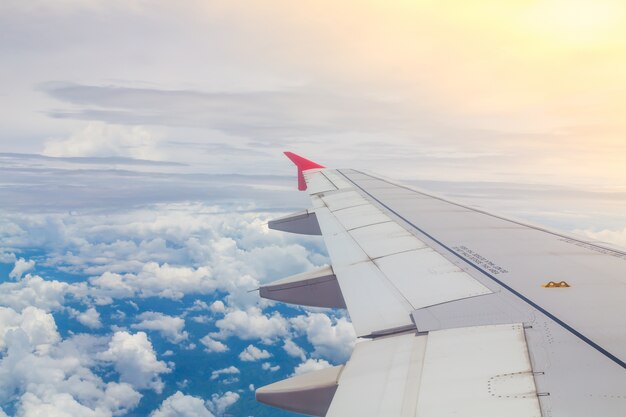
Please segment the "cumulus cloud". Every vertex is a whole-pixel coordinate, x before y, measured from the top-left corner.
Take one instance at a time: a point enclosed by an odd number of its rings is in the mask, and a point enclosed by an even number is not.
[[[109,343],[108,349],[98,355],[99,359],[112,363],[115,369],[120,375],[120,381],[126,382],[139,389],[151,388],[158,393],[162,391],[164,384],[158,375],[171,372],[166,363],[158,360],[152,345],[145,332],[139,332],[135,334],[131,334],[125,331],[119,331],[114,334]]]
[[[188,339],[188,334],[185,330],[184,332],[185,320],[179,317],[169,316],[162,313],[154,312],[143,312],[136,317],[141,322],[131,325],[132,328],[142,330],[150,330],[158,332],[169,341],[173,343],[179,343]]]
[[[280,365],[272,365],[272,364],[268,362],[264,362],[262,365],[262,369],[265,370],[272,372],[278,371],[280,369]]]
[[[90,279],[90,283],[94,288],[93,293],[95,297],[125,298],[134,296],[147,297],[155,296],[173,299],[180,299],[187,293],[199,293],[204,294],[213,292],[217,286],[217,282],[213,279],[209,268],[205,267],[193,268],[182,266],[172,266],[168,264],[159,264],[155,262],[149,262],[143,265],[140,272],[136,274],[120,274],[107,272],[100,276]]]
[[[271,343],[278,337],[283,337],[289,334],[289,322],[278,312],[274,312],[270,314],[263,314],[259,308],[255,307],[251,307],[246,310],[234,310],[230,311],[221,319],[216,322],[216,326],[220,331],[211,334],[212,337],[219,339],[225,339],[232,336],[236,336],[244,340],[259,339],[265,343]]]
[[[250,343],[239,355],[239,360],[244,361],[252,362],[263,359],[266,359],[272,356],[267,350],[261,349],[251,344]]]
[[[240,398],[239,394],[235,392],[228,391],[221,395],[213,394],[209,403],[210,408],[217,416],[221,416],[225,413],[226,409],[230,407],[237,402]]]
[[[350,322],[344,317],[332,319],[324,313],[309,313],[308,314],[295,317],[290,320],[295,329],[299,332],[306,334],[308,340],[314,347],[314,355],[320,357],[326,358],[336,362],[344,362],[349,358],[356,339],[354,328]]]
[[[221,342],[213,339],[209,334],[200,339],[200,341],[205,347],[205,352],[225,352],[229,350],[228,346]]]
[[[295,367],[293,375],[300,375],[312,372],[331,367],[331,364],[325,360],[321,359],[314,359],[310,358],[302,363]]]
[[[68,309],[71,316],[76,318],[79,322],[87,327],[94,329],[100,328],[102,325],[99,312],[93,307],[91,307],[84,311],[85,312],[80,312],[74,309]]]
[[[217,291],[224,291],[229,305],[241,308],[257,303],[258,296],[247,291],[257,288],[261,282],[309,269],[315,266],[310,260],[314,255],[300,240],[315,242],[316,251],[321,242],[307,238],[292,237],[285,234],[269,233],[265,224],[269,215],[260,213],[224,213],[222,207],[189,203],[163,205],[105,215],[74,216],[60,214],[38,215],[14,215],[3,227],[3,239],[17,247],[38,247],[46,252],[45,264],[64,271],[91,276],[88,287],[83,282],[83,289],[89,291],[81,296],[89,296],[99,305],[110,304],[116,299],[139,297],[162,297],[178,300],[188,294],[211,294]],[[215,302],[209,309],[216,314],[227,313],[225,302]]]
[[[150,417],[214,417],[214,415],[206,406],[204,401],[200,398],[188,395],[186,395],[179,391],[178,391],[163,401],[159,408],[150,414]]]
[[[143,127],[137,126],[128,127],[103,123],[91,122],[68,138],[64,139],[51,139],[46,142],[43,152],[44,156],[61,157],[128,157],[140,159],[160,159],[161,155],[156,149],[156,138],[152,132]]]
[[[210,400],[205,402],[200,398],[184,394],[178,391],[166,399],[162,402],[159,408],[151,413],[149,417],[209,417],[222,416],[228,408],[237,402],[240,397],[238,393],[229,391],[223,394],[213,394]]]
[[[5,282],[0,285],[0,305],[8,306],[16,310],[20,310],[29,306],[35,306],[44,310],[49,311],[62,310],[64,306],[66,296],[71,294],[77,297],[83,297],[86,287],[84,283],[74,284],[70,284],[55,280],[46,280],[36,275],[28,275],[16,282]]]
[[[21,278],[24,273],[29,271],[33,269],[35,265],[35,260],[30,260],[26,261],[24,258],[20,258],[15,261],[14,267],[10,273],[9,272],[9,277],[17,280]]]
[[[44,353],[48,351],[51,346],[60,340],[55,321],[51,314],[47,313],[43,310],[31,306],[24,308],[20,314],[11,308],[0,307],[0,348],[6,347],[5,337],[10,337],[13,331],[21,330],[21,334],[26,338],[29,345],[37,352]]]
[[[211,380],[215,380],[219,378],[224,375],[233,375],[240,374],[240,370],[234,366],[229,366],[229,367],[217,370],[212,371],[210,378]]]
[[[303,361],[304,361],[306,357],[306,353],[303,348],[302,348],[298,345],[291,339],[287,339],[284,341],[283,348],[284,350],[289,356],[299,358]]]
[[[213,302],[210,307],[210,310],[215,313],[224,313],[226,312],[226,308],[222,300],[217,300]]]
[[[98,364],[94,357],[102,348],[106,338],[84,335],[61,340],[56,328],[56,324],[51,314],[34,307],[27,307],[20,313],[8,308],[0,308],[0,334],[4,353],[0,362],[0,402],[5,403],[15,400],[16,415],[24,415],[106,417],[121,415],[136,407],[142,396],[130,384],[115,381],[105,382],[92,371]]]

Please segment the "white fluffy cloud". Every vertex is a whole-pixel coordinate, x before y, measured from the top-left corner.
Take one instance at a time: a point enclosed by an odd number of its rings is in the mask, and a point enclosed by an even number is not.
[[[156,410],[150,414],[150,417],[214,417],[214,414],[206,407],[205,403],[202,399],[188,395],[184,395],[182,392],[178,391],[163,401],[158,410]]]
[[[161,373],[167,373],[171,372],[166,363],[158,360],[152,345],[145,332],[140,332],[133,334],[123,331],[118,331],[112,337],[107,350],[99,354],[99,359],[113,363],[114,368],[120,375],[120,380],[126,382],[139,389],[152,388],[159,394],[163,388],[163,383],[159,376]]]
[[[66,139],[50,139],[46,143],[42,153],[47,156],[60,157],[109,157],[114,156],[129,157],[141,159],[160,159],[161,155],[155,148],[157,142],[153,133],[145,128],[137,126],[122,126],[96,122],[92,122]]]
[[[313,268],[312,260],[320,258],[301,243],[321,248],[321,241],[267,230],[266,222],[270,215],[261,213],[224,213],[221,207],[193,203],[160,205],[104,215],[38,214],[14,214],[1,219],[2,225],[0,236],[10,247],[23,248],[37,247],[46,253],[44,264],[67,272],[91,276],[90,280],[74,290],[74,284],[64,290],[83,291],[79,296],[93,298],[97,304],[110,304],[116,299],[139,297],[163,297],[177,300],[188,294],[211,294],[218,290],[226,293],[228,304],[234,307],[245,308],[258,302],[258,295],[248,291],[259,287],[260,283]],[[210,310],[215,314],[227,313],[224,302],[214,302]]]
[[[284,350],[289,356],[299,358],[303,361],[304,361],[306,357],[306,353],[303,348],[302,348],[298,345],[291,339],[287,339],[284,341],[283,348]]]
[[[233,375],[240,374],[240,370],[234,366],[229,366],[229,367],[217,370],[212,371],[211,377],[210,378],[211,380],[215,380],[219,378],[224,375]]]
[[[228,391],[221,395],[213,394],[209,403],[210,408],[217,416],[221,416],[225,413],[226,409],[236,403],[240,398],[239,394],[235,392]]]
[[[263,359],[266,359],[272,356],[267,350],[261,349],[251,344],[250,343],[239,355],[239,359],[242,361],[246,361],[251,362]]]
[[[9,277],[15,279],[20,279],[24,273],[33,269],[35,265],[35,260],[29,260],[27,262],[24,258],[20,258],[15,261],[14,267],[10,273],[9,272]]]
[[[152,417],[208,417],[221,416],[225,413],[226,409],[236,403],[240,397],[238,393],[229,391],[221,395],[217,394],[213,394],[210,400],[205,402],[200,398],[184,394],[178,390],[177,392],[163,401],[159,408],[149,415]]]
[[[272,372],[278,371],[280,369],[280,365],[273,365],[269,362],[264,362],[262,365],[262,369],[265,370]]]
[[[34,306],[49,311],[61,310],[64,306],[66,295],[71,294],[78,297],[82,296],[86,288],[85,284],[70,284],[55,280],[46,280],[36,275],[29,275],[16,282],[5,282],[0,285],[0,305],[8,306],[17,310],[21,310],[29,306]]]
[[[35,307],[26,307],[20,314],[11,308],[0,307],[0,348],[7,346],[5,338],[10,337],[14,337],[13,332],[17,331],[27,339],[28,344],[32,347],[34,351],[44,353],[48,351],[51,346],[60,340],[55,321],[51,314]]]
[[[143,312],[136,317],[140,322],[132,325],[131,328],[142,330],[150,330],[158,332],[169,341],[173,343],[179,343],[188,339],[188,334],[185,330],[184,332],[185,322],[183,318],[171,316],[156,312]]]
[[[214,339],[209,335],[207,335],[200,339],[200,342],[206,347],[205,351],[210,352],[225,352],[229,350],[228,346],[221,342]]]
[[[314,355],[320,357],[326,358],[336,362],[344,362],[349,358],[356,339],[356,335],[352,324],[345,318],[332,319],[324,313],[310,313],[308,314],[295,317],[290,320],[295,329],[300,332],[306,334],[308,340],[314,347]]]
[[[96,298],[101,299],[105,297],[116,298],[126,298],[135,296],[146,297],[156,296],[173,299],[180,299],[186,294],[207,294],[213,292],[219,284],[212,278],[211,270],[207,267],[200,267],[196,268],[181,266],[174,266],[167,264],[159,264],[155,262],[148,262],[142,266],[141,271],[136,274],[129,273],[125,274],[106,272],[100,276],[90,279],[90,283],[94,288],[93,293]]]
[[[8,308],[0,308],[0,334],[4,353],[0,362],[0,402],[5,403],[15,399],[16,415],[25,416],[37,416],[42,415],[54,417],[78,416],[93,417],[107,417],[121,415],[136,407],[142,395],[129,384],[112,381],[106,383],[91,370],[98,365],[93,356],[103,347],[106,338],[83,335],[61,340],[56,328],[56,324],[51,314],[34,307],[27,307],[20,313]]]
[[[294,375],[300,375],[312,372],[331,367],[332,365],[328,362],[322,359],[312,359],[310,358],[305,361],[297,366],[294,370]]]
[[[76,318],[80,323],[92,329],[96,329],[101,327],[102,325],[99,312],[97,311],[95,307],[90,307],[82,313],[74,309],[70,308],[68,310],[71,316]]]
[[[221,319],[215,323],[220,331],[210,335],[216,339],[225,339],[234,335],[243,340],[259,339],[266,343],[270,343],[278,337],[283,337],[289,334],[289,323],[278,311],[271,314],[263,314],[259,308],[255,307],[251,307],[246,310],[234,310],[230,311]]]
[[[210,307],[210,310],[215,313],[222,313],[222,314],[226,312],[226,309],[224,304],[223,301],[219,300],[217,300],[213,302]]]

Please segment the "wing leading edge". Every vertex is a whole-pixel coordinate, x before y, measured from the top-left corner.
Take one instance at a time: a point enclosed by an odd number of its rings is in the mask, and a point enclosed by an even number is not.
[[[310,196],[313,208],[289,218],[288,228],[284,219],[271,228],[299,233],[322,234],[333,266],[285,279],[261,289],[262,296],[303,305],[346,306],[360,340],[348,362],[325,374],[327,378],[295,377],[257,390],[258,401],[312,415],[413,416],[586,416],[590,415],[621,416],[626,408],[626,374],[623,360],[626,347],[626,323],[621,295],[626,297],[626,257],[590,242],[571,243],[569,238],[466,207],[358,171],[329,169],[292,153],[285,153],[294,163]],[[571,301],[580,302],[581,290],[602,308],[573,314]],[[604,291],[591,291],[581,272],[597,277],[593,285],[610,284],[614,291],[610,297]],[[568,289],[540,286],[550,278],[563,277],[563,271],[570,272]],[[601,320],[602,315],[622,312],[617,317]],[[309,393],[318,393],[323,385],[324,399]]]

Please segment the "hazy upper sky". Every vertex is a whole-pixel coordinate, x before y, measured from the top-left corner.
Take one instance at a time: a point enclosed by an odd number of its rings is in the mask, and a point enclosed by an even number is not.
[[[116,156],[184,162],[203,172],[290,172],[288,164],[278,163],[280,150],[292,149],[331,165],[368,168],[395,178],[505,180],[622,188],[626,177],[626,98],[626,3],[618,0],[402,1],[153,1],[91,0],[31,1],[5,0],[0,3],[0,149],[5,152],[36,153],[51,156]]]

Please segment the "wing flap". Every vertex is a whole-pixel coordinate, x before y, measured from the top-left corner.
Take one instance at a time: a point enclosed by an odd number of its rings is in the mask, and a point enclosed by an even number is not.
[[[413,325],[410,315],[413,309],[411,305],[386,278],[378,268],[372,262],[363,262],[352,265],[333,267],[339,283],[340,288],[356,332],[357,336],[365,336],[389,329],[393,329]]]
[[[417,407],[417,415],[424,417],[441,417],[455,415],[463,415],[469,417],[505,416],[516,417],[542,417],[529,358],[522,324],[507,324],[461,328],[430,332],[428,336],[427,349],[423,364],[422,379]]]
[[[469,417],[540,417],[541,413],[526,345],[523,326],[519,324],[508,325],[482,326],[431,332],[427,335],[404,334],[362,342],[357,344],[339,379],[338,387],[326,417],[353,415],[364,417],[440,417],[458,415]]]

